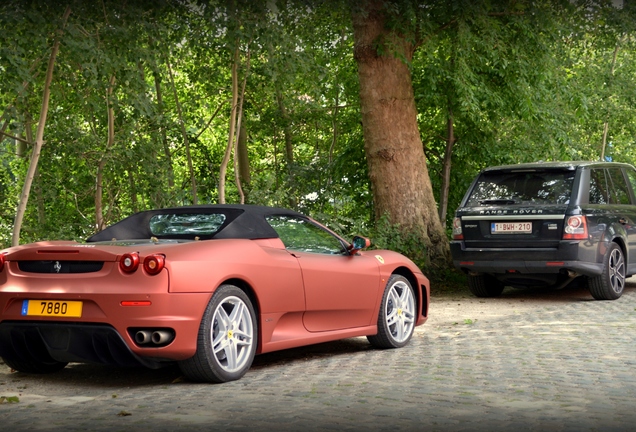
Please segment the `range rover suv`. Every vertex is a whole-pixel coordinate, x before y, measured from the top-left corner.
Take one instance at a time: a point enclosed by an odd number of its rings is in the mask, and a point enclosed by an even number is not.
[[[585,283],[594,299],[611,300],[619,298],[623,292],[626,278],[636,273],[636,170],[629,164],[606,162],[588,162],[578,161],[522,164],[487,168],[478,175],[467,191],[455,215],[451,250],[455,267],[466,273],[471,292],[478,297],[493,297],[501,294],[505,286],[518,287],[547,287],[562,288],[573,282]]]

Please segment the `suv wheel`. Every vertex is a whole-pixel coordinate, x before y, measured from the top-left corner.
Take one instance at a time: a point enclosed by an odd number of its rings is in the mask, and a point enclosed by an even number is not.
[[[603,266],[601,275],[588,278],[588,287],[592,296],[598,300],[614,300],[620,298],[624,289],[626,273],[626,269],[624,257],[621,247],[615,243],[611,243],[603,258]]]
[[[492,276],[483,274],[477,275],[468,275],[468,285],[471,292],[478,297],[494,297],[498,296],[503,292],[504,286],[502,283]]]

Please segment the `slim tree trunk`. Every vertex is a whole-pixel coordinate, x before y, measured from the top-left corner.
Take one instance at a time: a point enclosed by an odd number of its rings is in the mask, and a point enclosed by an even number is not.
[[[135,213],[139,211],[139,208],[137,196],[137,189],[134,175],[133,174],[133,168],[131,167],[128,171],[128,177],[130,190],[131,200],[132,209]]]
[[[238,42],[235,50],[233,63],[232,66],[232,100],[230,112],[230,120],[227,146],[219,170],[219,204],[225,204],[226,200],[225,193],[225,189],[227,169],[234,145],[233,145],[235,136],[236,124],[236,112],[238,108],[238,95],[239,91],[238,86],[238,73],[239,51]]]
[[[171,193],[172,193],[174,186],[174,172],[172,164],[172,159],[170,150],[168,143],[165,125],[164,121],[162,120],[159,126],[162,145],[164,152],[168,172],[167,177],[168,186]],[[164,110],[161,85],[161,78],[158,72],[154,72],[154,78],[155,88],[157,96],[157,106],[158,112],[163,120]]]
[[[62,18],[62,26],[58,31],[54,42],[48,64],[44,87],[43,91],[42,104],[36,135],[36,139],[32,153],[29,168],[26,176],[15,217],[13,233],[12,234],[12,245],[15,246],[19,244],[20,233],[24,216],[28,202],[31,187],[38,163],[43,144],[44,132],[48,110],[50,91],[50,87],[53,76],[53,71],[57,54],[59,49],[61,35],[71,12],[70,7],[67,7]]]
[[[33,188],[36,196],[37,212],[39,225],[44,225],[46,222],[46,217],[43,194],[41,177],[39,173],[40,170],[38,165],[35,172]],[[33,142],[32,120],[28,112],[25,116],[25,132],[26,142],[27,142]],[[26,143],[21,141],[19,146],[23,148],[17,152],[19,158],[23,156],[26,151]]]
[[[293,136],[290,117],[286,108],[281,90],[277,86],[276,91],[276,99],[282,119],[284,123],[283,131],[285,144],[285,153],[288,179],[287,182],[289,185],[290,194],[289,199],[289,206],[294,209],[297,205],[297,201],[295,195],[294,179],[293,166],[294,162],[293,143]]]
[[[106,164],[109,151],[113,146],[115,137],[114,124],[113,94],[115,83],[115,76],[113,75],[110,79],[106,97],[107,109],[107,117],[108,133],[105,151],[98,163],[96,178],[95,207],[96,228],[99,233],[104,227],[105,223],[103,213],[103,175]]]
[[[175,101],[183,138],[186,150],[186,154],[190,178],[192,197],[192,201],[194,205],[198,204],[196,179],[194,174],[194,170],[189,142],[185,125],[185,120],[183,116],[181,107],[171,67],[169,60],[165,62],[167,65],[172,88],[174,93]]]
[[[357,63],[360,86],[360,98],[365,150],[373,193],[376,218],[387,214],[391,223],[399,224],[404,233],[415,234],[420,237],[425,246],[429,264],[436,268],[446,268],[450,260],[449,242],[439,219],[416,118],[416,109],[410,71],[406,62],[412,59],[414,47],[411,41],[387,30],[383,0],[367,0],[360,4],[361,10],[353,12],[354,35],[354,57]],[[378,53],[378,42],[388,51],[384,54]]]
[[[237,120],[236,133],[234,148],[234,165],[235,183],[236,183],[240,198],[240,204],[245,204],[245,196],[242,185],[239,166],[240,164],[240,159],[238,147],[240,140],[240,135],[243,128],[242,121],[244,117],[243,112],[244,101],[246,85],[250,67],[250,53],[248,48],[245,73],[240,92],[237,115],[236,113]]]
[[[447,210],[449,198],[451,163],[453,149],[456,139],[454,132],[453,116],[452,109],[449,102],[447,125],[447,136],[446,145],[443,163],[442,176],[442,181],[440,197],[439,213],[440,221],[444,228],[446,225]]]
[[[609,113],[604,123],[602,137],[602,142],[601,155],[600,160],[603,161],[605,160],[605,153],[608,133],[609,131]],[[615,47],[611,66],[610,75],[612,76],[614,75],[618,52],[620,47],[621,42],[619,41]]]
[[[249,186],[251,182],[251,171],[250,164],[249,155],[247,147],[247,131],[245,126],[244,117],[241,122],[241,125],[238,136],[237,149],[238,166],[239,178],[242,184]]]

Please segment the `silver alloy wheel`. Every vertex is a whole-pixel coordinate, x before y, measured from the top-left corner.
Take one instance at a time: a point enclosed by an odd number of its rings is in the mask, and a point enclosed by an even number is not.
[[[385,310],[386,312],[385,318],[389,332],[396,343],[402,343],[410,338],[415,324],[415,301],[411,288],[404,282],[398,279],[390,288],[386,300]]]
[[[251,360],[252,345],[254,341],[254,332],[250,310],[242,300],[235,296],[229,296],[219,304],[214,312],[211,338],[213,354],[219,366],[226,372],[236,372],[245,366],[247,362]]]
[[[612,251],[610,256],[608,265],[609,279],[612,290],[616,293],[619,294],[623,292],[625,281],[625,264],[623,256],[620,249],[618,247]]]

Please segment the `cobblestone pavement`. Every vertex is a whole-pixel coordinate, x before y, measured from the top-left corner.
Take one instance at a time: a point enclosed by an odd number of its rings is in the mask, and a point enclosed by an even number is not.
[[[170,367],[159,370],[107,368],[102,366],[74,364],[54,375],[39,376],[14,373],[0,363],[0,397],[18,397],[19,403],[0,403],[0,429],[7,431],[37,430],[98,431],[145,429],[155,431],[198,430],[268,430],[339,431],[376,430],[405,431],[426,429],[443,431],[524,430],[573,431],[596,430],[633,430],[636,420],[636,285],[632,282],[618,301],[595,301],[581,289],[566,289],[531,308],[494,319],[463,319],[419,327],[409,345],[401,350],[373,350],[363,337],[259,356],[244,379],[223,385],[195,384],[182,380],[178,368]],[[430,315],[453,302],[434,298]],[[541,294],[524,291],[509,294],[522,301]],[[485,308],[490,300],[479,300]]]

